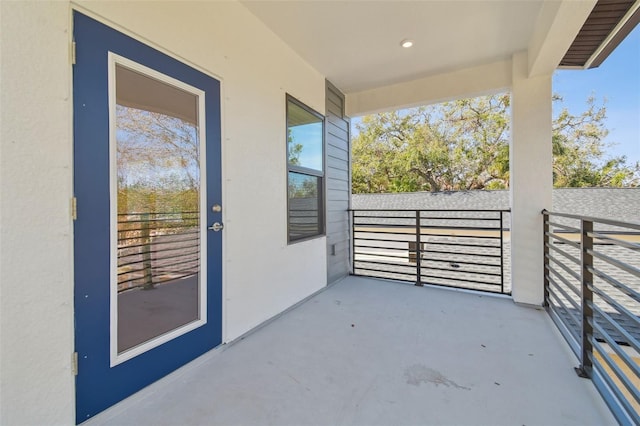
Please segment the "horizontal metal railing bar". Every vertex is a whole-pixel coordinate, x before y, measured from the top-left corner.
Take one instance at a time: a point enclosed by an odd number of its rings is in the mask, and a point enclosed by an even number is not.
[[[604,382],[607,387],[606,389],[599,389],[602,393],[607,393],[607,389],[614,394],[612,395],[625,411],[625,414],[629,416],[635,425],[640,424],[640,415],[628,400],[606,371],[604,369],[599,362],[593,364],[598,371],[600,377]]]
[[[156,285],[154,284],[159,284],[195,275],[195,273],[191,272],[187,273],[185,270],[185,273],[176,277],[171,277],[166,279],[153,281],[151,284]],[[148,276],[139,277],[133,278],[120,282],[118,282],[118,286],[129,283],[142,280]],[[139,284],[119,291],[119,292],[133,289],[134,288],[142,287],[145,285],[150,284],[145,282],[140,282]]]
[[[389,247],[390,248],[401,249],[407,251],[410,243],[415,243],[415,239],[398,239],[376,238],[354,237],[354,244],[360,244],[373,245],[379,248],[388,248],[383,245],[377,243],[389,243],[394,245]]]
[[[194,275],[200,272],[200,264],[190,265],[185,265],[179,264],[177,265],[171,265],[167,268],[161,268],[153,271],[157,276],[160,282],[160,277],[164,277],[162,281],[177,279],[184,275]],[[176,274],[182,274],[177,277],[176,278]]]
[[[600,278],[603,279],[620,291],[630,297],[634,299],[635,301],[640,302],[640,293],[631,288],[605,273],[597,269],[592,267],[588,267],[591,272]]]
[[[500,238],[499,236],[481,235],[458,234],[436,234],[421,232],[421,236],[434,237],[449,237],[453,238],[484,239],[499,240]],[[496,229],[496,233],[500,233],[500,230]]]
[[[551,251],[557,252],[573,262],[575,264],[579,265],[581,264],[581,260],[576,257],[557,247],[551,244],[545,242],[545,246]]]
[[[465,261],[461,261],[449,259],[445,259],[425,258],[420,259],[424,262],[438,262],[451,263],[463,265],[467,265],[480,266],[496,268],[501,268],[501,266],[498,262],[498,264],[485,263]],[[497,274],[498,276],[501,274]]]
[[[197,251],[192,251],[184,253],[169,255],[171,256],[163,256],[162,258],[158,259],[152,259],[153,262],[164,261],[168,259],[172,259],[185,258],[184,262],[189,262],[191,257],[194,256],[199,259],[200,257],[200,250],[195,250]]]
[[[594,329],[599,332],[599,333],[608,344],[611,349],[623,360],[628,368],[638,377],[640,377],[640,368],[636,362],[623,350],[621,349],[619,344],[606,332],[602,326],[595,321],[590,321]],[[637,352],[638,352],[638,348],[634,348]],[[599,312],[602,314],[604,312]]]
[[[146,229],[119,229],[117,232],[117,237],[118,241],[121,241],[129,239],[141,239],[151,237],[167,236],[187,234],[198,233],[201,231],[201,227],[189,227],[177,226],[175,227],[157,227]]]
[[[117,213],[117,216],[125,216],[146,215],[144,214],[153,215],[174,215],[193,214],[197,214],[200,212],[198,211],[187,211],[171,212],[163,211],[157,212],[153,211],[155,212],[135,212],[121,213]]]
[[[629,378],[611,358],[604,347],[596,340],[592,341],[593,346],[600,355],[610,369],[614,372],[616,376],[629,392],[638,403],[640,403],[640,393],[637,388],[629,379]],[[591,360],[595,363],[600,363],[598,359],[594,355]]]
[[[191,228],[199,227],[200,223],[199,221],[189,221],[179,220],[158,221],[154,220],[145,221],[119,222],[117,228],[118,232],[124,232],[148,230],[159,229]],[[139,224],[144,224],[145,222],[149,226],[137,226]],[[136,226],[125,226],[131,224],[136,225]],[[157,222],[163,222],[161,223],[155,223]]]
[[[555,293],[551,293],[550,296],[552,297],[554,304],[553,303],[548,306],[555,307],[563,310],[571,319],[573,322],[573,327],[570,327],[571,333],[576,339],[578,341],[580,341],[580,324],[582,323],[581,319],[577,315],[580,311],[580,309],[574,309],[566,305],[562,299],[560,299],[560,296]]]
[[[390,274],[383,271],[377,270],[369,270],[365,273],[355,273],[355,272],[350,275],[354,276],[359,277],[365,277],[382,279],[389,280],[399,281],[409,283],[415,283],[415,276],[406,276],[406,274],[394,274],[393,276],[389,276]],[[374,274],[377,272],[379,274]]]
[[[121,217],[130,218],[126,220],[138,220],[134,218],[137,218],[142,220],[149,219],[188,219],[197,218],[200,216],[200,212],[185,212],[183,213],[118,213],[118,218],[123,218]],[[117,220],[120,221],[120,219]]]
[[[560,261],[556,259],[550,254],[546,254],[545,257],[551,261],[553,261],[553,262],[564,270],[575,279],[580,282],[581,278],[579,274],[569,268]]]
[[[461,252],[444,251],[434,250],[430,250],[426,249],[421,251],[423,253],[432,253],[445,254],[469,256],[473,256],[491,258],[499,258],[502,256],[499,254],[494,255],[492,254],[477,253]]]
[[[197,250],[183,253],[176,255],[165,256],[156,258],[142,259],[134,259],[130,261],[128,259],[124,260],[120,264],[120,260],[126,257],[119,258],[118,268],[121,268],[132,265],[148,263],[150,264],[154,263],[157,264],[168,259],[179,258],[190,258],[194,256],[199,257],[201,251]],[[127,257],[131,257],[134,255],[126,256]]]
[[[404,233],[392,232],[373,230],[366,230],[366,231],[355,229],[356,234],[357,233],[376,234],[397,235],[415,235],[415,230],[410,227],[406,227],[408,232]]]
[[[562,228],[570,232],[571,233],[579,233],[581,232],[580,228],[577,228],[566,225],[551,221],[552,220],[547,220],[546,223],[551,226]],[[555,231],[550,231],[553,232],[557,232]]]
[[[123,254],[118,256],[119,258],[133,256],[148,254],[164,253],[170,251],[189,249],[196,247],[200,247],[200,243],[196,244],[182,245],[178,247],[154,249],[143,251],[137,251],[133,253],[127,254]],[[139,245],[118,247],[118,251],[122,251],[129,250],[134,248],[147,247],[152,247],[156,244],[141,244]],[[192,240],[188,242],[194,242]]]
[[[555,234],[550,232],[547,232],[544,234],[559,241],[562,243],[572,246],[576,248],[580,249],[580,245],[577,241],[572,241],[563,237],[561,237]]]
[[[153,268],[156,260],[139,260],[139,261],[123,263],[118,263],[118,268],[123,268],[133,266],[142,265],[142,269],[131,269],[126,271],[118,272],[118,276],[123,275],[130,273],[134,271],[141,271],[147,268]],[[161,259],[159,259],[163,261],[168,259],[185,258],[182,262],[185,263],[192,262],[194,261],[193,256],[196,256],[196,259],[198,259],[199,253],[190,253],[187,255],[182,256],[164,257]],[[145,264],[149,264],[150,263],[152,264],[145,266]],[[187,259],[188,256],[192,256]]]
[[[496,273],[485,272],[466,270],[443,268],[435,266],[428,266],[423,264],[422,269],[425,270],[433,270],[449,272],[457,274],[465,274],[476,275],[489,276],[487,277],[493,276],[500,277],[502,274]],[[449,278],[447,277],[441,277],[444,278]]]
[[[407,228],[412,230],[413,232],[415,229],[415,224],[365,224],[355,223],[355,226],[375,226],[381,228]],[[371,231],[360,231],[356,230],[356,232],[373,232]]]
[[[191,228],[199,227],[201,223],[199,218],[189,219],[160,219],[138,220],[123,221],[117,222],[117,231],[129,231],[147,229],[170,228],[180,227]]]
[[[504,293],[499,289],[494,289],[496,285],[472,282],[472,283],[478,285],[474,287],[466,287],[461,285],[457,285],[450,283],[449,284],[445,283],[439,283],[431,281],[429,282],[426,281],[422,283],[424,284],[433,286],[442,287],[456,289],[462,289],[480,291],[492,293],[505,294],[511,294],[509,293]],[[478,289],[480,288],[476,287],[481,285],[486,286],[486,288]],[[497,287],[500,287],[500,284],[497,283]],[[445,278],[436,278],[439,279],[447,279]]]
[[[608,219],[586,216],[564,213],[554,212],[543,209],[542,214],[575,219],[584,221],[588,221],[596,223],[605,224],[622,228],[629,228],[633,229],[640,230],[640,223],[626,222],[619,221]]]
[[[117,273],[117,276],[120,277],[142,273],[146,276],[152,275],[150,276],[154,277],[158,269],[172,267],[180,265],[189,264],[194,264],[193,267],[199,266],[199,261],[198,257],[193,259],[186,260],[179,262],[169,263],[164,265],[152,266],[149,268],[139,268],[121,272]],[[118,282],[120,284],[124,282],[119,279]],[[148,275],[147,271],[152,271],[152,273]]]
[[[627,318],[628,321],[632,322],[635,326],[640,327],[640,318],[628,310],[626,307],[619,303],[600,289],[594,285],[590,285],[589,287],[595,295],[596,294],[604,300],[619,313],[623,316]]]
[[[361,248],[366,248],[386,250],[407,252],[409,249],[406,247],[385,247],[381,246],[369,245],[354,244],[354,249]],[[416,249],[412,250],[410,251],[416,251],[414,250]]]
[[[578,287],[574,286],[575,285],[571,283],[557,271],[549,264],[547,265],[546,266],[547,270],[551,272],[554,276],[558,278],[568,287],[572,290],[574,294],[577,298],[581,298],[581,292]],[[550,275],[548,275],[548,277],[553,277]]]
[[[374,256],[379,258],[400,259],[407,261],[409,259],[407,255],[387,254],[374,253],[368,252],[355,252],[355,260],[358,261],[360,260],[359,257],[366,256]],[[413,261],[412,267],[416,267],[415,266]]]
[[[441,220],[464,221],[472,221],[479,222],[486,221],[499,222],[501,217],[472,217],[450,216],[421,216],[420,219],[423,220],[437,220],[441,221]]]
[[[363,271],[367,271],[381,273],[389,275],[402,275],[410,277],[412,277],[412,279],[415,279],[416,274],[413,274],[405,272],[392,272],[384,270],[361,267],[355,266],[355,269]]]
[[[459,243],[455,242],[439,241],[423,241],[423,244],[443,246],[469,247],[482,248],[501,249],[500,245],[476,244]],[[499,243],[499,239],[497,239]]]
[[[608,236],[599,232],[592,232],[594,233],[589,232],[587,235],[595,239],[607,241],[610,241],[612,244],[630,249],[636,251],[640,251],[640,244],[634,243],[616,238]],[[597,244],[603,244],[601,243],[594,243]]]
[[[497,232],[501,230],[499,227],[491,227],[469,226],[445,225],[428,225],[430,226],[421,225],[421,228],[429,230],[432,229],[450,229],[454,230],[457,229],[464,230],[487,231],[495,231]]]
[[[354,241],[360,240],[363,241],[384,242],[399,243],[401,243],[416,242],[412,239],[394,239],[372,238],[354,236]],[[411,234],[403,234],[401,235],[410,237],[413,235]]]
[[[163,250],[155,250],[126,254],[118,256],[118,266],[125,266],[129,264],[147,261],[157,262],[165,259],[169,259],[173,257],[188,256],[200,253],[200,244],[188,246],[179,247]],[[174,252],[177,250],[182,250],[182,252],[178,254],[173,253],[163,256],[159,256],[153,257],[146,259],[135,259],[132,263],[127,260],[122,261],[126,263],[120,263],[120,259],[125,259],[131,257],[136,257],[142,256],[148,254],[154,254]],[[195,248],[198,250],[193,250]]]
[[[144,219],[145,218],[137,219],[117,220],[117,225],[131,224],[154,223],[162,223],[166,222],[173,223],[187,223],[191,224],[195,222],[197,224],[200,218],[197,216],[192,217],[159,217]]]
[[[189,228],[193,230],[182,232],[171,233],[163,234],[151,234],[147,236],[138,235],[129,237],[119,237],[118,242],[130,240],[134,240],[150,238],[154,238],[169,236],[174,237],[172,236],[195,235],[199,235],[201,231],[199,228]],[[153,229],[149,231],[156,231],[156,229]]]
[[[576,301],[574,299],[569,293],[565,291],[565,289],[561,286],[550,276],[548,277],[549,281],[549,283],[553,288],[552,287],[553,292],[558,291],[577,311],[581,311],[581,307],[580,304]]]
[[[391,266],[401,268],[410,268],[415,269],[415,266],[410,264],[397,263],[372,260],[357,259],[354,261],[358,264],[374,265]],[[384,271],[386,272],[395,273],[395,271]],[[403,273],[405,272],[401,272],[399,273]]]
[[[554,293],[550,293],[550,295],[554,300],[555,304],[550,304],[550,307],[554,308],[556,306],[560,308],[573,320],[574,324],[577,328],[571,327],[567,327],[571,335],[575,338],[577,342],[580,342],[580,329],[582,321],[573,312],[574,310],[567,307],[565,303],[560,299],[558,295]],[[565,320],[561,318],[564,322]]]
[[[482,285],[493,286],[501,286],[501,284],[499,283],[475,280],[470,280],[454,277],[449,277],[437,276],[426,274],[422,274],[423,279],[424,278],[428,278],[442,280],[449,280],[459,282],[465,282]]]
[[[611,257],[598,252],[594,250],[588,250],[588,253],[595,257],[596,257],[614,266],[616,266],[620,269],[628,273],[640,278],[640,269],[633,266],[627,264]]]
[[[186,242],[195,242],[193,241],[200,242],[199,233],[200,232],[194,233],[197,236],[195,237],[176,239],[166,239],[168,240],[158,239],[156,236],[150,244],[153,245],[163,245],[179,243]],[[133,246],[123,246],[118,249],[125,248],[129,248]],[[186,234],[173,234],[181,236]],[[144,243],[140,245],[145,245]]]
[[[415,211],[424,212],[451,212],[453,209],[348,209],[348,211],[355,212],[417,212]],[[452,211],[459,212],[510,212],[510,209],[456,209]]]
[[[136,281],[145,280],[146,278],[152,276],[149,274],[139,277],[134,277],[126,280],[120,281],[118,281],[118,286],[132,282]],[[139,284],[141,285],[140,286],[148,283],[144,282]]]
[[[190,277],[196,275],[193,271],[178,271],[176,272],[181,274],[177,276],[173,276],[176,274],[172,272],[172,277],[164,280],[159,281],[153,284],[165,284],[169,281],[182,280],[182,279]]]
[[[363,263],[373,265],[381,265],[398,267],[415,269],[415,266],[411,264],[394,263],[392,262],[376,261],[370,260],[356,259],[355,262],[358,263]],[[395,272],[393,271],[388,271],[391,272]]]
[[[588,306],[592,307],[593,311],[599,313],[602,318],[628,341],[625,342],[630,345],[634,350],[640,354],[640,342],[615,320],[607,313],[599,307],[594,302],[588,302]],[[606,341],[607,336],[613,341],[614,341],[612,337],[602,328],[601,332]],[[640,378],[640,367],[636,367],[639,368],[636,373]],[[591,321],[595,324],[598,323],[595,321]]]
[[[409,214],[403,216],[393,215],[356,215],[354,219],[382,219],[386,220],[387,219],[410,220],[414,222],[416,221],[415,211],[410,211]]]
[[[579,358],[579,354],[580,350],[578,341],[576,337],[572,333],[571,329],[567,325],[556,309],[550,306],[546,309],[551,318],[554,323],[575,355]]]
[[[150,275],[148,271],[149,271],[149,268],[141,267],[140,268],[130,269],[126,271],[116,273],[118,277],[123,276],[142,273],[145,274],[144,276]]]
[[[178,262],[174,263],[170,263],[167,265],[163,265],[153,266],[152,265],[151,270],[156,271],[161,270],[168,271],[170,270],[166,268],[171,268],[171,267],[183,265],[186,263],[191,263],[189,262]],[[183,271],[187,271],[185,270],[196,268],[196,269],[200,269],[200,259],[194,259],[190,262],[195,264],[192,267],[185,269],[178,270],[178,272]],[[194,273],[196,272],[195,270]]]

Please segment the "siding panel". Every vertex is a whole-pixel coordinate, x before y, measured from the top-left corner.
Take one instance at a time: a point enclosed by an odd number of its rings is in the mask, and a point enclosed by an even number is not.
[[[344,116],[344,96],[332,85],[327,80],[326,89],[326,157],[325,161],[326,169],[326,224],[327,246],[327,274],[328,284],[349,274],[350,239],[348,210],[350,201],[351,184],[350,179],[350,170],[349,119]]]

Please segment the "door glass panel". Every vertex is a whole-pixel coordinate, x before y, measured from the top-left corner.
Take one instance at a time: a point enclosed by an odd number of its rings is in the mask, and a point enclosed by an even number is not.
[[[117,279],[111,281],[117,286],[117,354],[122,353],[201,319],[200,301],[202,273],[200,263],[201,250],[200,201],[201,196],[200,139],[198,117],[198,95],[116,63],[115,68],[115,167],[117,194]]]

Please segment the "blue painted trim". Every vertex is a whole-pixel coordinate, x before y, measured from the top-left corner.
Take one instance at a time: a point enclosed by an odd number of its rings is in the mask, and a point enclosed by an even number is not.
[[[221,145],[220,82],[191,67],[80,13],[74,11],[74,35],[77,59],[73,74],[74,94],[74,190],[77,201],[78,218],[75,222],[74,234],[75,312],[75,343],[78,354],[78,375],[76,379],[76,422],[82,422],[220,344],[222,339],[222,233],[207,232],[208,258],[207,323],[199,328],[114,367],[110,368],[110,311],[109,254],[110,248],[109,217],[110,213],[109,166],[108,50],[205,91],[206,95],[207,206],[221,202]],[[207,208],[207,222],[221,221],[221,213],[214,213]]]

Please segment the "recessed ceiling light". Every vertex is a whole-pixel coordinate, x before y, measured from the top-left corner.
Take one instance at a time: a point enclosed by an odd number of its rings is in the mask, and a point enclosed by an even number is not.
[[[414,43],[413,40],[407,39],[403,40],[402,40],[400,44],[403,48],[408,48],[412,47]]]

